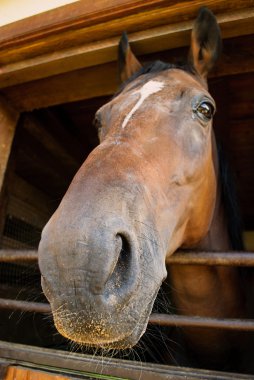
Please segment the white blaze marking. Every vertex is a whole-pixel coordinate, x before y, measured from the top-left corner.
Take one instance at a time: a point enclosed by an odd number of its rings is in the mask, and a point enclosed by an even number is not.
[[[147,82],[141,89],[134,93],[140,93],[140,98],[136,104],[125,118],[122,125],[122,128],[126,128],[125,127],[134,113],[135,113],[142,104],[146,98],[147,98],[151,95],[158,92],[159,91],[164,87],[164,83],[156,81],[150,80],[152,81]]]

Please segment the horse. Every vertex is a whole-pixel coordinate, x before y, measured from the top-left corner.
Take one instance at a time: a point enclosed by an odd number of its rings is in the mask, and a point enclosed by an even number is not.
[[[100,143],[90,154],[75,176],[59,206],[43,230],[39,248],[39,263],[42,279],[42,288],[51,305],[55,326],[63,336],[78,343],[99,347],[122,349],[135,346],[145,331],[153,305],[159,290],[166,277],[170,281],[172,302],[179,314],[227,318],[236,318],[245,316],[244,296],[238,268],[182,265],[168,265],[169,258],[178,250],[228,251],[234,248],[228,211],[223,201],[229,196],[223,189],[223,179],[221,174],[219,153],[212,125],[216,107],[215,101],[208,90],[207,75],[213,67],[221,51],[221,41],[220,30],[215,17],[209,9],[201,8],[193,26],[187,64],[171,64],[158,61],[142,66],[132,51],[125,32],[120,40],[118,56],[122,85],[112,99],[98,110],[95,117]],[[192,357],[202,365],[226,362],[234,346],[233,338],[224,330],[186,327],[181,330],[183,339]]]

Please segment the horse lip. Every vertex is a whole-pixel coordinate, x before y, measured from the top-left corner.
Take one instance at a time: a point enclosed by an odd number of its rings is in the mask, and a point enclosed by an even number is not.
[[[87,338],[77,337],[75,331],[70,332],[70,331],[60,328],[59,332],[64,336],[71,340],[81,344],[85,344],[92,347],[98,347],[110,349],[119,349],[121,350],[133,347],[139,340],[144,333],[145,332],[152,309],[158,290],[156,290],[151,300],[148,304],[145,309],[137,320],[133,319],[134,326],[132,330],[125,335],[120,333],[119,335],[122,335],[120,339],[114,337],[102,340],[98,337],[93,336],[93,340],[92,338],[88,343]],[[63,327],[62,322],[58,323],[55,319],[55,314],[57,315],[59,308],[52,308],[52,310],[56,326],[58,325],[58,330],[60,326]],[[67,306],[65,304],[64,308]],[[72,326],[74,324],[71,322]]]
[[[108,339],[104,342],[98,338],[93,338],[93,342],[87,343],[86,339],[78,338],[75,336],[74,340],[71,336],[64,335],[69,339],[81,344],[85,344],[87,346],[94,347],[98,347],[108,349],[116,349],[123,350],[135,346],[145,331],[148,323],[150,313],[148,312],[145,319],[143,315],[136,323],[134,327],[131,332],[122,337],[120,340],[116,338]],[[142,326],[139,325],[142,323]],[[144,319],[144,321],[141,320]]]
[[[146,309],[146,313],[142,313],[142,314],[136,323],[136,324],[132,331],[122,339],[120,340],[113,340],[110,342],[104,344],[100,344],[100,347],[103,348],[118,349],[122,350],[126,349],[131,348],[137,344],[139,340],[145,332],[149,319],[152,308],[157,294],[157,292],[156,292],[152,300],[148,305]],[[140,327],[141,322],[142,324],[142,329]],[[144,314],[146,314],[146,317],[144,318]],[[142,319],[144,319],[143,324]]]

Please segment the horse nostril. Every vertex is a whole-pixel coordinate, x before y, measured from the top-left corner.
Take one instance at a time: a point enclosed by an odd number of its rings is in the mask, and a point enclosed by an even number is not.
[[[130,279],[132,263],[132,257],[131,246],[127,238],[123,234],[119,233],[116,236],[116,249],[119,253],[118,254],[118,258],[114,267],[114,268],[105,285],[105,295],[108,296],[113,293],[117,293],[119,296],[123,292],[126,286]]]
[[[116,262],[115,270],[117,271],[121,271],[125,269],[127,269],[129,259],[130,259],[131,250],[130,248],[130,244],[127,239],[123,234],[117,234],[116,236],[119,242],[120,240],[121,244],[121,248],[117,263]]]

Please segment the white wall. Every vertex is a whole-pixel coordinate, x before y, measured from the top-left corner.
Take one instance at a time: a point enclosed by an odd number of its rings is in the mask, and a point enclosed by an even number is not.
[[[44,12],[51,9],[56,8],[63,5],[75,2],[78,0],[18,0],[0,0],[0,26],[5,25],[24,18],[40,13]]]

